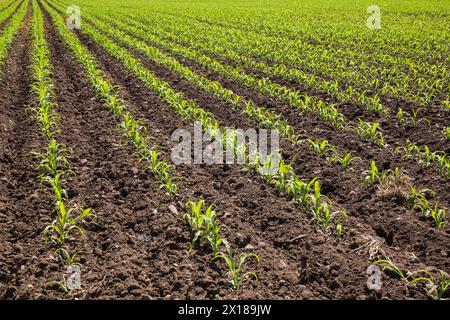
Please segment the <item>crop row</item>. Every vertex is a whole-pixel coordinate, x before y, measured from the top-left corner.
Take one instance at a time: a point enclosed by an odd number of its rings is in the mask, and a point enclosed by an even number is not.
[[[56,217],[44,230],[44,237],[46,241],[50,241],[55,249],[55,254],[61,257],[68,267],[80,264],[75,261],[80,251],[72,250],[73,244],[69,246],[68,241],[73,239],[73,234],[77,232],[82,236],[84,232],[82,225],[88,218],[96,217],[90,208],[85,209],[74,207],[68,208],[68,196],[65,186],[65,179],[67,175],[74,174],[66,156],[69,151],[65,145],[58,143],[56,139],[57,131],[57,123],[59,118],[56,105],[52,100],[54,96],[52,81],[50,59],[50,52],[44,36],[44,25],[42,13],[37,4],[37,0],[33,0],[32,45],[31,53],[33,76],[32,93],[35,100],[33,110],[42,135],[46,138],[47,144],[46,150],[37,154],[41,160],[38,169],[40,173],[39,177],[41,184],[45,184],[52,191],[54,200],[54,207],[53,211]],[[64,291],[68,291],[67,285],[63,275],[63,281],[50,281],[47,285],[57,285]],[[28,8],[28,0],[24,3]]]
[[[214,82],[203,76],[194,72],[181,64],[175,59],[150,46],[132,37],[127,32],[121,32],[119,29],[125,30],[144,39],[146,33],[141,29],[128,26],[116,20],[110,25],[104,23],[94,18],[89,18],[94,21],[97,28],[103,32],[110,35],[118,41],[136,50],[157,63],[176,72],[183,78],[196,85],[202,90],[213,94],[226,102],[232,101],[231,106],[235,109],[241,104],[245,105],[243,108],[245,114],[256,119],[263,125],[278,129],[283,137],[293,142],[298,141],[300,137],[296,135],[293,129],[280,115],[264,109],[260,107],[255,108],[253,102],[233,93],[228,89],[224,89],[218,82]],[[341,156],[336,152],[336,148],[329,145],[327,141],[322,141],[315,149],[320,157],[320,144],[329,150],[333,150],[333,156],[328,159],[338,162],[346,169],[350,167],[350,163],[357,158],[352,158],[350,153],[346,152]],[[377,124],[364,123],[361,119],[357,129],[358,135],[368,140],[372,140],[378,135]],[[443,155],[440,159],[438,171],[441,175],[448,177],[449,162]],[[197,59],[204,66],[215,66],[214,70],[220,70],[221,65],[219,63],[215,64],[212,60],[207,58],[203,60]],[[158,40],[152,39],[152,42],[157,42]],[[384,137],[380,137],[381,142]],[[230,76],[223,72],[222,74]]]
[[[25,17],[28,6],[26,1],[23,1],[20,6],[17,13],[11,18],[8,24],[2,31],[0,35],[0,76],[2,73],[2,68],[8,55],[8,51],[11,46],[14,39],[19,29],[19,28]],[[9,9],[4,11],[3,13],[8,11],[13,9]]]
[[[14,0],[13,2],[10,3],[2,9],[0,9],[0,25],[5,22],[5,20],[9,18],[14,11],[16,11],[19,6],[20,2],[15,5],[13,5]]]

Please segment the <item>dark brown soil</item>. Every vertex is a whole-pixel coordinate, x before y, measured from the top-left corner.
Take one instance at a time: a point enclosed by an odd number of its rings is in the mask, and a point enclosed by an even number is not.
[[[80,65],[72,56],[68,47],[62,42],[47,13],[45,19],[46,36],[51,51],[55,91],[60,117],[58,140],[72,150],[69,159],[76,176],[67,180],[71,206],[92,207],[98,216],[85,224],[86,236],[70,243],[82,251],[82,289],[65,294],[46,286],[45,282],[61,278],[63,266],[55,257],[50,246],[43,242],[42,231],[53,218],[50,192],[38,182],[35,169],[38,160],[29,153],[45,148],[45,140],[40,138],[31,112],[25,110],[32,102],[29,94],[30,78],[28,49],[30,45],[29,28],[31,9],[27,21],[16,40],[5,67],[6,73],[1,83],[0,120],[0,250],[0,299],[212,299],[217,298],[242,299],[422,299],[427,297],[416,288],[407,288],[397,279],[384,277],[382,292],[376,293],[366,288],[366,270],[372,261],[368,250],[377,247],[399,265],[410,270],[433,266],[448,271],[448,229],[438,231],[404,206],[380,199],[371,191],[361,187],[358,176],[321,161],[304,145],[294,146],[284,143],[284,152],[302,178],[309,178],[319,174],[324,192],[351,214],[344,238],[341,242],[321,232],[317,226],[309,223],[305,213],[288,202],[260,178],[242,170],[241,166],[211,165],[180,166],[176,167],[180,192],[174,197],[169,197],[158,191],[154,177],[142,173],[142,166],[118,128],[118,122],[96,96]],[[130,112],[147,126],[151,144],[156,145],[168,162],[171,148],[175,143],[170,138],[172,131],[182,127],[192,132],[192,123],[181,120],[179,116],[100,47],[85,36],[77,33],[81,41],[96,57],[107,78],[116,85]],[[261,281],[255,284],[248,283],[238,292],[232,290],[227,282],[228,276],[224,263],[211,262],[211,252],[205,247],[196,246],[192,253],[187,253],[191,234],[182,217],[187,201],[201,199],[216,206],[220,222],[225,225],[223,234],[239,252],[252,251],[261,257],[261,265],[249,264],[248,269],[257,271]],[[212,111],[221,124],[242,128],[256,127],[255,123],[230,110],[225,104],[193,87],[174,74],[145,60],[146,66],[208,111]],[[292,113],[287,107],[271,101],[271,106],[286,115],[292,123],[321,129],[313,134],[333,135],[333,131],[310,117]],[[344,134],[334,138],[341,144],[357,144],[363,158],[389,159],[390,153],[359,142],[344,142],[352,137]],[[433,187],[448,202],[448,184],[439,182],[436,177],[426,178],[422,174],[414,178],[416,183]],[[226,86],[265,105],[262,97],[248,90],[242,91],[226,79],[218,79]],[[386,166],[403,163],[396,155]],[[189,63],[192,68],[201,71],[195,64]]]

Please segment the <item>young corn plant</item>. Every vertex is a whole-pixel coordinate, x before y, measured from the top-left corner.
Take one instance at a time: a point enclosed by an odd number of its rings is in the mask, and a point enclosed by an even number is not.
[[[309,196],[309,209],[312,215],[311,222],[316,223],[322,227],[324,231],[328,231],[329,227],[333,221],[336,225],[337,239],[341,238],[342,230],[342,219],[337,217],[340,212],[343,218],[347,218],[346,212],[342,210],[338,212],[332,210],[333,206],[331,201],[326,197],[322,196],[319,182],[315,180],[314,185],[314,193]]]
[[[224,240],[219,234],[221,227],[214,219],[210,224],[209,231],[206,235],[206,238],[211,247],[213,256],[217,254],[220,247]]]
[[[407,143],[403,146],[395,148],[395,152],[402,153],[404,153],[402,157],[402,159],[406,158],[410,158],[414,156],[414,154],[418,152],[419,150],[419,148],[413,143],[408,139],[406,142]]]
[[[450,141],[450,126],[448,126],[446,127],[442,130],[443,137],[444,135],[445,140]]]
[[[431,152],[428,146],[426,145],[421,148],[418,148],[417,155],[417,160],[418,164],[422,166],[427,168],[428,167],[435,161],[440,153],[436,152]]]
[[[380,145],[380,146],[384,146],[385,142],[384,143],[384,138],[380,129],[379,123],[366,122],[364,121],[360,118],[358,118],[359,122],[356,128],[356,132],[362,139],[367,141],[371,141]]]
[[[406,279],[407,272],[405,272],[394,264],[390,259],[380,259],[376,261],[371,264],[377,266],[382,266],[382,272],[384,272],[387,270],[401,279],[404,280]]]
[[[67,281],[64,275],[62,276],[62,280],[52,280],[47,282],[46,284],[46,288],[51,287],[58,288],[61,292],[65,294],[69,292],[69,287],[68,289]]]
[[[205,203],[203,199],[197,203],[190,201],[186,204],[190,212],[182,216],[188,224],[193,234],[191,243],[188,251],[191,252],[195,244],[199,240],[201,244],[206,242],[210,244],[214,256],[215,255],[223,241],[222,237],[219,234],[221,227],[216,220],[216,212],[213,205],[210,205],[203,214],[202,208]]]
[[[55,203],[64,202],[62,201],[68,198],[67,190],[62,186],[61,181],[61,173],[57,173],[55,177],[49,176],[45,176],[42,181],[43,182],[47,183],[52,189],[54,193],[55,199]]]
[[[420,118],[420,113],[423,109],[421,108],[417,108],[419,109],[412,109],[410,115],[411,123],[413,127],[417,127],[421,122],[425,122],[429,124],[431,124],[430,120],[424,117]]]
[[[223,259],[227,266],[231,275],[230,282],[235,290],[239,290],[242,286],[246,278],[253,277],[257,282],[258,278],[256,272],[249,272],[243,273],[242,269],[247,259],[254,258],[258,264],[260,260],[259,256],[253,253],[243,253],[238,257],[233,251],[230,244],[224,238],[223,242],[226,248],[226,252],[217,252],[214,257],[214,259]]]
[[[41,171],[39,177],[41,181],[44,181],[47,176],[54,177],[58,174],[63,172],[67,172],[74,173],[70,169],[70,165],[68,160],[65,154],[69,152],[68,148],[64,144],[59,144],[52,138],[49,142],[45,153],[35,153],[41,160],[41,161],[37,169]]]
[[[426,217],[430,216],[434,221],[437,228],[444,228],[446,223],[445,221],[446,219],[446,210],[438,207],[438,203],[435,203],[435,206],[429,208],[426,214]]]
[[[295,176],[294,179],[291,179],[288,186],[288,194],[290,194],[292,198],[292,202],[300,205],[305,211],[309,211],[309,203],[310,205],[309,197],[311,193],[314,188],[315,184],[319,178],[317,177],[313,178],[310,182],[304,182],[300,180]]]
[[[45,228],[44,233],[44,237],[46,242],[50,240],[60,246],[64,246],[68,237],[70,236],[73,231],[77,231],[80,235],[84,235],[84,229],[79,225],[82,223],[88,218],[96,217],[92,209],[79,209],[80,212],[76,217],[75,212],[78,211],[73,208],[67,209],[62,201],[57,201],[56,206],[57,218],[49,225]]]
[[[373,161],[372,160],[370,169],[368,170],[363,171],[363,180],[367,186],[372,187],[375,183],[380,182],[380,171],[376,165],[375,161]]]
[[[202,213],[202,208],[204,204],[204,200],[201,200],[197,203],[190,201],[187,204],[188,209],[190,210],[188,215],[187,213],[183,215],[183,219],[185,219],[189,226],[193,234],[191,243],[189,249],[190,253],[192,251],[193,247],[202,234],[204,229],[204,223],[205,217]],[[212,211],[212,206],[210,206],[210,211]]]
[[[442,102],[442,110],[447,113],[448,112],[450,112],[450,100],[448,99],[443,101]]]
[[[414,187],[411,188],[410,196],[408,200],[408,203],[411,209],[415,210],[419,210],[422,214],[426,214],[430,207],[429,203],[425,195],[426,193],[430,193],[432,191],[428,189],[424,189],[420,191],[419,191]]]
[[[352,157],[352,153],[350,152],[346,153],[345,152],[344,156],[338,156],[340,155],[336,153],[332,156],[331,161],[339,163],[345,170],[351,169],[352,167],[352,163],[357,160],[361,161],[363,160],[359,157]]]
[[[335,153],[336,149],[332,146],[331,147],[327,140],[319,139],[315,141],[310,139],[306,140],[309,144],[311,150],[315,152],[318,156],[322,158],[326,156],[329,153]]]
[[[55,250],[55,254],[60,255],[65,262],[65,263],[67,266],[71,266],[76,265],[80,266],[82,265],[78,262],[76,262],[77,257],[81,254],[80,253],[79,251],[75,251],[71,253],[70,254],[69,250],[63,247],[61,247]]]
[[[450,160],[447,160],[447,156],[445,153],[443,156],[439,155],[437,158],[437,172],[441,175],[448,178],[450,177]]]
[[[400,107],[397,112],[396,115],[398,122],[400,125],[404,125],[405,123],[405,117],[409,116],[409,114]]]

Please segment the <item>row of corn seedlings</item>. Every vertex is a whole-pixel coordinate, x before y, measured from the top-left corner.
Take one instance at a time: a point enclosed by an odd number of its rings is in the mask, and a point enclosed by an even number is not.
[[[272,83],[269,79],[264,78],[257,82],[255,78],[248,75],[237,67],[225,66],[213,59],[188,48],[185,48],[175,44],[162,41],[156,37],[137,27],[104,17],[103,19],[111,21],[109,25],[101,22],[97,19],[93,19],[97,27],[104,32],[108,33],[121,42],[137,50],[158,63],[178,72],[181,76],[198,85],[205,90],[205,76],[200,79],[198,75],[193,73],[189,68],[184,67],[176,60],[167,56],[156,49],[145,45],[142,41],[138,41],[124,32],[119,31],[118,28],[139,36],[142,40],[149,41],[163,47],[168,50],[187,58],[192,59],[204,67],[236,80],[250,87],[259,86],[263,93],[271,93],[270,89],[265,90],[265,87],[270,88]],[[354,130],[361,139],[368,141],[372,141],[380,145],[384,145],[384,139],[378,123],[366,122],[359,118],[358,123],[354,125]],[[316,110],[316,114],[322,119],[331,119],[331,123],[341,123],[335,119],[343,119],[341,125],[345,122],[343,115],[338,113],[337,110],[330,109],[325,105],[318,103]],[[309,106],[309,101],[315,100],[309,96],[304,98]],[[290,106],[296,106],[299,102],[291,101]],[[299,91],[295,91],[294,97],[300,97]],[[224,99],[229,100],[227,95],[221,95]],[[213,85],[206,89],[214,90]]]
[[[96,19],[90,18],[101,31],[108,33],[117,39],[144,54],[157,63],[176,71],[181,77],[196,85],[201,89],[207,92],[211,92],[216,96],[227,102],[229,102],[233,108],[241,107],[246,115],[257,119],[259,123],[266,127],[277,129],[280,133],[282,137],[292,142],[298,142],[300,137],[296,135],[293,128],[286,122],[281,115],[274,113],[267,109],[255,106],[252,100],[247,100],[228,89],[223,88],[220,83],[210,80],[202,75],[196,73],[184,66],[175,59],[164,54],[157,49],[148,46],[116,28],[112,28],[108,25]],[[342,155],[337,149],[331,146],[326,141],[328,150],[333,150],[332,157],[328,158],[333,162],[337,162],[346,169],[350,168],[353,161],[360,158],[350,156],[351,152],[346,152]],[[308,139],[310,143],[313,141]]]
[[[215,60],[196,51],[176,44],[163,41],[142,29],[144,26],[132,22],[124,23],[102,15],[103,20],[111,21],[109,25],[101,22],[95,18],[95,23],[102,31],[107,32],[122,42],[143,53],[156,62],[164,65],[176,71],[190,81],[203,83],[206,81],[203,77],[200,81],[195,78],[195,74],[188,68],[179,66],[181,65],[178,61],[163,54],[157,49],[147,46],[142,42],[137,42],[136,39],[130,36],[125,32],[121,32],[115,28],[119,28],[138,36],[142,39],[155,44],[182,56],[193,60],[197,62],[202,66],[217,72],[225,76],[238,80],[242,83],[252,86],[255,82],[254,78],[246,74],[237,67],[225,66]],[[358,117],[358,122],[355,126],[355,131],[360,138],[367,141],[372,141],[383,146],[385,142],[379,123],[366,122]],[[422,122],[429,122],[429,120],[420,116],[421,109],[412,109],[410,114],[399,107],[397,114],[397,118],[401,124],[409,123],[415,127]],[[441,158],[439,160],[440,167],[438,171],[445,174],[448,167],[448,162]],[[227,100],[229,94],[220,95]],[[282,129],[290,128],[283,123]],[[444,129],[444,135],[449,133]],[[326,114],[323,118],[329,118]],[[262,79],[263,83],[268,80]],[[295,134],[291,136],[295,139]],[[242,97],[237,96],[243,101]],[[318,108],[319,112],[322,108]]]
[[[424,55],[423,39],[403,38],[404,29],[400,34],[396,34],[396,38],[392,37],[388,39],[378,38],[375,41],[369,32],[366,36],[361,38],[362,34],[352,35],[358,50],[348,46],[348,35],[335,36],[337,32],[333,32],[333,37],[330,37],[328,33],[324,34],[315,28],[315,34],[304,34],[300,41],[310,44],[314,44],[315,49],[321,48],[325,56],[329,55],[328,50],[337,51],[342,54],[337,58],[352,59],[360,62],[364,61],[364,66],[368,65],[373,66],[383,66],[388,69],[394,65],[397,69],[416,76],[412,77],[416,79],[418,74],[429,75],[434,76],[435,70],[428,69],[436,69],[443,66],[442,59],[431,60],[430,57],[436,58],[439,54],[444,54],[444,51],[437,52],[433,52],[429,55]],[[168,11],[164,14],[172,15],[183,23],[195,21],[195,23],[199,22],[204,25],[208,24],[220,27],[224,27],[229,30],[250,31],[258,30],[258,34],[263,34],[281,38],[285,41],[298,39],[298,29],[292,33],[292,27],[286,30],[282,25],[290,20],[295,21],[295,27],[299,27],[296,21],[292,19],[286,19],[287,21],[278,20],[274,29],[271,21],[265,17],[264,21],[251,19],[243,19],[243,13],[228,15],[224,14],[219,17],[202,12],[200,16],[192,16],[192,12],[172,12]],[[426,61],[438,61],[437,65],[423,63],[422,59]],[[410,47],[408,51],[407,58],[401,47]],[[416,47],[411,48],[411,40],[416,41]],[[402,46],[398,46],[398,40],[403,41]],[[418,53],[421,58],[416,57],[412,52]],[[373,47],[372,42],[376,42],[376,48]],[[438,39],[432,39],[437,45]],[[389,35],[391,35],[392,30],[389,30]],[[304,25],[302,25],[302,31],[304,31]],[[422,51],[416,49],[421,47]],[[396,52],[393,56],[392,51]],[[264,28],[268,26],[268,30]],[[366,58],[370,55],[370,59]],[[429,68],[432,66],[436,68]]]
[[[131,36],[126,32],[122,32],[117,28],[120,28],[141,36],[143,39],[145,33],[142,29],[131,27],[117,21],[110,24],[104,23],[97,19],[90,17],[98,29],[107,33],[119,41],[142,53],[157,63],[177,72],[181,77],[195,84],[201,89],[207,92],[212,92],[213,94],[227,102],[231,101],[231,105],[235,108],[241,103],[245,103],[244,113],[251,117],[255,117],[262,124],[269,127],[278,129],[283,137],[291,141],[295,141],[299,138],[295,133],[292,127],[283,119],[279,115],[260,107],[255,107],[251,100],[247,101],[239,95],[234,94],[231,90],[225,89],[218,83],[194,72],[190,69],[184,66],[175,59],[166,55],[157,49],[151,47]],[[359,123],[357,126],[356,131],[362,139],[370,141],[377,141],[380,145],[384,145],[384,138],[380,131],[378,123],[371,123],[358,119]],[[333,156],[328,159],[338,162],[345,168],[349,168],[352,161],[359,158],[352,158],[350,153],[346,152],[342,157],[337,152],[333,152]],[[323,141],[317,145],[326,147],[329,151],[337,149],[331,146],[324,146],[327,142]],[[319,149],[317,154],[322,157]],[[207,63],[202,63],[202,65],[210,65]],[[310,144],[313,141],[309,140]]]
[[[246,74],[241,68],[225,65],[210,57],[190,48],[179,45],[174,42],[165,41],[149,32],[147,26],[126,19],[126,23],[119,20],[125,17],[115,19],[109,16],[102,16],[102,19],[109,21],[110,25],[106,27],[104,23],[100,24],[102,30],[106,32],[113,32],[116,38],[120,35],[126,35],[126,33],[122,33],[115,29],[116,28],[129,32],[143,40],[152,43],[169,51],[195,61],[203,67],[236,80],[250,87],[255,87],[256,80],[252,77]],[[371,141],[375,141],[382,145],[384,144],[384,139],[381,134],[378,123],[367,123],[358,118],[359,124],[355,126],[357,134],[363,139]],[[422,108],[416,109],[412,108],[410,114],[399,107],[396,116],[399,124],[404,125],[408,124],[415,127],[422,122],[431,122],[427,119],[419,115]],[[389,111],[378,103],[377,112],[387,115]],[[353,87],[349,86],[345,91],[339,91],[352,96]],[[350,100],[340,96],[339,100],[345,102]],[[157,50],[152,48],[160,58],[162,54]],[[368,100],[367,98],[360,97],[357,102]],[[267,79],[262,78],[263,81],[257,84],[261,86]],[[141,42],[137,49],[143,51]],[[131,41],[134,48],[136,48],[135,41]],[[130,45],[130,38],[128,35],[127,43]],[[156,54],[152,52],[153,60]],[[119,37],[122,42],[125,42],[123,38]],[[150,56],[147,49],[146,55]],[[99,25],[97,19],[95,25]],[[327,119],[326,114],[323,118]]]
[[[336,99],[342,102],[349,102],[377,113],[381,116],[388,115],[390,110],[382,104],[377,94],[373,95],[368,94],[366,90],[359,90],[349,85],[344,91],[336,80],[329,80],[307,73],[302,70],[289,68],[282,64],[268,65],[264,62],[255,60],[240,54],[237,54],[232,50],[224,48],[223,52],[218,52],[214,51],[214,54],[235,62],[239,65],[247,66],[250,69],[256,70],[265,74],[280,77],[286,80],[298,82],[306,87],[320,92]],[[401,115],[397,122],[402,125],[410,123],[415,127],[418,123],[413,110],[410,115],[399,108],[397,115]],[[181,42],[188,46],[192,41],[192,38],[181,37],[168,33],[163,36],[177,43]],[[195,43],[196,48],[200,48],[204,51],[212,53],[215,47],[203,42]],[[203,56],[202,54],[193,50],[189,52],[198,56]],[[128,23],[135,25],[139,23],[137,23],[128,19]],[[152,29],[146,28],[147,31],[155,32],[153,25]],[[230,71],[237,68],[224,66]],[[175,45],[178,50],[184,47]],[[174,43],[168,46],[174,47]],[[431,69],[425,68],[424,71]],[[122,20],[125,17],[121,16]],[[150,37],[155,37],[151,34]],[[208,58],[213,60],[217,63],[214,59]]]
[[[50,8],[53,20],[63,40],[67,43],[77,60],[82,64],[91,83],[99,97],[103,100],[105,105],[120,122],[119,126],[123,133],[138,155],[141,163],[145,164],[145,172],[150,172],[158,179],[160,184],[159,188],[171,194],[177,193],[177,186],[174,180],[174,171],[173,167],[160,158],[160,155],[156,148],[148,145],[149,138],[144,124],[138,120],[134,119],[117,93],[113,85],[108,81],[100,70],[94,58],[87,49],[80,44],[78,38],[71,32],[66,27],[63,20]]]
[[[257,276],[255,272],[250,272],[242,273],[242,268],[246,260],[251,257],[255,258],[259,263],[259,258],[256,254],[250,253],[244,253],[238,256],[233,250],[229,242],[223,238],[219,234],[221,227],[216,220],[216,212],[210,205],[203,214],[203,208],[204,200],[197,203],[193,202],[188,202],[189,213],[184,216],[190,227],[193,234],[193,239],[191,245],[191,251],[196,242],[206,242],[210,244],[213,251],[213,259],[223,259],[229,269],[231,276],[230,282],[235,289],[239,289],[247,277],[254,276],[257,280]],[[145,141],[141,132],[145,129],[144,125],[134,120],[129,112],[124,112],[126,106],[121,102],[119,97],[114,91],[114,89],[110,82],[101,76],[101,72],[97,67],[94,59],[90,54],[80,43],[76,41],[72,33],[65,27],[64,23],[53,9],[46,6],[61,35],[67,42],[78,59],[84,66],[86,71],[89,73],[89,69],[94,70],[97,80],[92,82],[93,86],[97,88],[95,84],[99,81],[105,87],[109,87],[108,94],[99,92],[100,96],[105,100],[107,105],[113,112],[115,116],[119,116],[123,114],[124,119],[121,124],[123,131],[128,133],[131,127],[138,125],[141,128],[135,130],[133,135],[142,136],[131,142],[138,151],[141,156],[145,157],[146,151]],[[166,164],[161,162],[156,167]],[[175,192],[176,188],[171,190]],[[222,245],[225,247],[222,251]]]
[[[23,21],[26,15],[28,7],[28,1],[23,1],[20,6],[17,12],[10,20],[8,24],[2,31],[0,34],[0,77],[3,73],[2,68],[5,63],[6,59],[8,56],[8,52]],[[3,12],[10,11],[6,10]]]
[[[416,187],[409,181],[408,177],[401,172],[397,167],[395,170],[383,170],[379,169],[374,161],[372,161],[369,169],[364,171],[362,177],[364,184],[370,187],[378,184],[379,193],[404,198],[410,209],[417,211],[427,218],[431,218],[434,222],[436,227],[440,228],[444,228],[446,223],[446,210],[439,207],[439,203],[436,199],[432,205],[427,198],[428,195],[435,197],[435,193],[429,189],[425,189],[418,191]]]
[[[278,185],[281,187],[283,186],[283,182],[281,181],[285,180],[285,179],[287,175],[283,172],[289,172],[289,170],[284,169],[280,170],[283,173],[278,176],[273,179],[273,177],[269,177],[266,179],[274,181],[274,185]],[[266,167],[270,168],[271,166],[271,161],[272,160],[268,159],[266,160],[262,160],[258,163],[263,163],[266,165],[255,166],[256,170],[260,169],[264,169],[264,167]],[[207,220],[207,217],[211,217],[213,215],[211,214],[212,208],[210,211],[209,207],[204,214],[196,215],[199,216],[203,216],[203,221]],[[205,243],[209,243],[211,247],[211,249],[214,253],[214,248],[217,248],[217,243],[221,241],[217,241],[215,242],[213,241],[209,242],[207,237],[205,237],[206,241],[204,240]],[[309,190],[315,189],[316,184],[315,183],[318,181],[311,181],[307,183],[310,187],[306,186],[305,188],[309,188]],[[320,200],[320,197],[312,197],[312,192],[308,195],[311,196],[310,201],[310,206],[314,206],[314,205],[317,201],[313,200],[319,198]],[[209,239],[214,239],[212,238],[218,239],[217,234],[215,236],[214,233],[208,232],[203,233],[205,234],[209,234],[210,235]],[[207,229],[212,230],[214,228],[210,228],[215,224],[211,223],[210,222],[210,227],[205,227],[207,226],[205,221],[204,227],[201,228],[201,230]],[[194,241],[194,243],[201,239],[202,235],[203,232],[199,232],[201,233],[197,236],[197,240]],[[299,196],[296,196],[295,199],[300,202],[301,201]],[[319,186],[318,191],[314,190],[315,192],[320,193],[320,185],[317,184]],[[195,206],[199,205],[195,203],[191,203],[191,205]],[[280,167],[284,168],[285,167],[286,167],[283,163]],[[301,189],[295,187],[294,186],[293,190],[297,189]],[[188,220],[188,216],[185,216],[186,220]],[[193,232],[193,235],[197,234],[197,232]],[[194,212],[198,212],[198,210],[193,210]],[[235,264],[230,264],[235,266],[237,265]],[[192,221],[196,221],[193,218]],[[214,128],[212,130],[216,129],[218,128]],[[213,246],[214,242],[216,244]],[[300,191],[299,193],[296,194],[300,194]],[[307,201],[304,202],[307,203]],[[193,230],[195,230],[194,227]],[[301,184],[296,184],[299,185]],[[236,258],[235,261],[237,260]]]
[[[45,151],[38,154],[40,161],[38,168],[40,182],[47,185],[53,193],[54,199],[54,211],[56,218],[44,229],[44,237],[46,242],[50,241],[55,250],[55,254],[62,258],[66,266],[81,265],[75,260],[79,255],[79,251],[71,249],[68,242],[74,239],[76,233],[83,235],[84,231],[82,225],[87,219],[95,216],[91,208],[85,209],[74,207],[68,208],[68,196],[64,185],[66,176],[73,173],[66,155],[70,152],[65,145],[58,143],[56,139],[58,115],[56,110],[57,106],[53,101],[54,95],[53,90],[50,59],[50,52],[45,39],[44,30],[44,23],[42,13],[38,5],[37,0],[33,0],[32,47],[31,55],[33,76],[32,93],[36,102],[33,108],[42,135],[48,143]],[[50,281],[48,285],[56,285],[65,292],[69,291],[64,276],[62,281]]]
[[[159,95],[160,99],[174,108],[176,112],[184,118],[200,122],[210,136],[219,142],[224,141],[236,141],[232,138],[237,136],[236,130],[225,128],[225,130],[220,130],[218,122],[210,113],[206,112],[201,108],[192,100],[185,100],[183,94],[175,91],[166,83],[157,78],[151,71],[147,69],[134,57],[125,49],[117,45],[112,41],[95,30],[85,25],[82,32],[89,36],[106,50],[110,54],[123,64],[126,68],[148,87]],[[267,182],[273,185],[289,197],[292,197],[294,203],[298,203],[298,192],[305,190],[303,184],[309,184],[302,181],[297,177],[293,169],[277,154],[268,156],[252,155],[248,155],[248,158],[255,158],[255,162],[246,161],[258,173],[269,171],[274,173],[271,175],[264,175]],[[328,230],[331,225],[335,226],[337,237],[340,237],[342,232],[342,221],[347,215],[341,210],[336,210],[330,199],[321,195],[319,181],[315,181],[317,185],[314,190],[308,188],[301,195],[306,197],[308,201],[300,203],[307,211],[312,216],[312,220],[321,225],[324,230]],[[246,143],[235,146],[235,150],[248,150]],[[279,158],[279,167],[277,167],[277,163],[274,158]],[[314,204],[310,205],[312,200]]]
[[[403,154],[402,158],[414,158],[418,164],[426,168],[430,167],[433,163],[436,167],[436,171],[441,175],[445,177],[450,178],[450,159],[448,158],[448,154],[443,151],[434,151],[433,153],[427,145],[419,146],[407,140],[404,146],[397,148],[396,151]]]

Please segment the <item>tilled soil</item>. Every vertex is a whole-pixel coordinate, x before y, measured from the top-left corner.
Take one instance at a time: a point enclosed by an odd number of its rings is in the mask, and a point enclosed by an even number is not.
[[[70,243],[82,252],[82,289],[63,294],[54,288],[46,287],[48,280],[60,279],[64,269],[49,244],[44,243],[42,231],[53,218],[51,194],[37,179],[37,158],[30,153],[43,150],[46,141],[40,137],[32,113],[26,110],[32,103],[29,93],[31,78],[29,55],[31,10],[10,52],[2,82],[0,149],[0,231],[0,297],[4,299],[118,299],[211,299],[218,298],[241,299],[393,299],[426,298],[418,289],[404,286],[399,279],[384,277],[383,289],[379,293],[366,289],[367,268],[373,260],[369,251],[376,249],[390,257],[399,265],[411,270],[432,266],[448,271],[448,228],[440,232],[402,205],[382,200],[373,192],[362,187],[358,176],[320,160],[305,145],[293,146],[284,142],[284,153],[301,177],[309,178],[320,174],[324,193],[350,212],[344,239],[339,242],[308,222],[306,214],[287,201],[260,178],[238,166],[220,165],[176,166],[180,192],[173,198],[159,191],[155,180],[150,174],[144,174],[142,166],[118,128],[119,122],[95,95],[81,65],[73,58],[68,47],[61,40],[48,14],[44,11],[46,35],[52,58],[55,98],[60,116],[58,140],[72,150],[68,157],[75,175],[66,180],[72,207],[92,207],[98,216],[85,224],[86,236]],[[193,123],[182,121],[178,115],[101,48],[81,33],[77,33],[81,41],[96,57],[107,78],[116,85],[130,112],[145,124],[152,139],[148,142],[158,147],[167,162],[175,142],[170,139],[172,132],[179,127],[193,132]],[[252,251],[260,256],[261,264],[250,263],[246,268],[259,272],[259,283],[247,282],[243,289],[237,292],[229,288],[227,271],[223,262],[213,262],[207,246],[198,246],[189,254],[190,232],[182,217],[187,200],[200,200],[215,204],[224,235],[239,252]],[[256,123],[229,109],[225,104],[193,87],[168,70],[143,59],[145,65],[177,89],[215,115],[221,124],[241,128],[257,127]],[[270,101],[271,107],[288,116],[292,124],[318,126],[332,138],[333,131],[311,117],[292,113],[287,107]],[[448,202],[448,184],[439,182],[437,177],[425,179],[418,175],[414,183],[430,185]],[[391,154],[356,141],[363,151],[363,159],[387,159]],[[245,89],[241,92],[235,83],[207,74],[230,88],[263,104],[269,105],[264,97]],[[351,136],[339,135],[335,140],[355,144]],[[395,158],[388,162],[394,165],[405,161]],[[203,70],[190,61],[189,66],[198,71]]]

